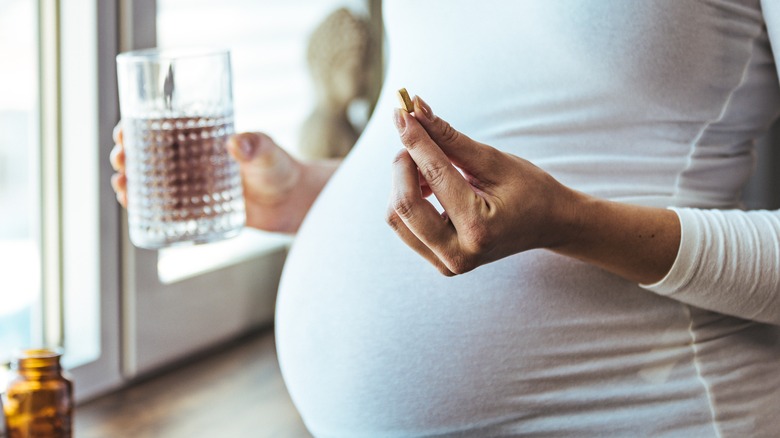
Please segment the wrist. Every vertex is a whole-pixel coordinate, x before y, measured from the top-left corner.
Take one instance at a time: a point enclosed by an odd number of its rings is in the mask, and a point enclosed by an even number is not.
[[[309,204],[313,202],[318,196],[333,174],[340,164],[341,160],[320,160],[316,161],[302,161],[298,163],[299,168],[298,172],[300,176],[297,189],[299,197],[309,200]]]
[[[629,280],[641,283],[652,283],[661,279],[669,271],[676,256],[680,240],[680,228],[677,216],[673,211],[667,209],[634,205],[605,200],[581,194],[572,204],[559,245],[548,248],[557,253],[575,258],[600,267]]]
[[[598,217],[601,200],[578,191],[567,188],[564,196],[559,197],[552,215],[550,238],[544,248],[558,252],[565,251],[570,248],[582,245],[583,241],[590,238],[589,229],[592,225],[593,218]]]
[[[338,167],[340,160],[315,161],[305,162],[296,160],[294,172],[296,175],[296,183],[290,192],[287,196],[286,205],[288,221],[281,231],[291,233],[295,233],[297,231],[314,202],[324,187],[327,182]]]

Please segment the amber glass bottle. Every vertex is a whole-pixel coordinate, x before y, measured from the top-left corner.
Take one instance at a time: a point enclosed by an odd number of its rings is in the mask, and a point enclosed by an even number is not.
[[[16,362],[15,375],[8,385],[5,403],[5,409],[9,438],[72,438],[73,399],[73,386],[71,380],[64,375],[60,362],[61,352],[55,349],[37,349],[23,351]]]

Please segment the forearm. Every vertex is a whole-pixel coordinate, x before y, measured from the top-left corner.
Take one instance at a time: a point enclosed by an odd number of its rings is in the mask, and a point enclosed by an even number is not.
[[[266,166],[248,167],[243,174],[247,213],[247,225],[265,231],[288,233],[296,233],[312,205],[342,160],[335,160],[304,162],[292,159],[284,152],[284,160],[272,156],[266,157],[271,162]]]
[[[674,263],[680,243],[680,224],[676,214],[672,211],[665,209],[639,206],[597,199],[583,194],[577,194],[575,204],[568,206],[561,243],[550,249],[558,253],[579,259],[597,266],[632,281],[640,283],[653,283],[664,277]]]
[[[636,283],[647,289],[697,307],[753,320],[780,324],[780,211],[758,212],[652,208],[597,199],[566,187],[546,172],[526,160],[472,140],[435,115],[419,97],[415,97],[414,117],[404,110],[394,111],[394,121],[405,149],[393,160],[393,183],[386,221],[406,244],[435,266],[443,275],[458,275],[508,256],[532,249],[544,248],[590,263]],[[423,195],[432,192],[447,214],[443,216]],[[420,175],[425,179],[425,187],[421,186]]]
[[[295,189],[296,193],[291,198],[291,202],[290,207],[293,211],[292,218],[285,231],[290,232],[296,232],[316,199],[324,187],[335,172],[341,163],[343,159],[330,159],[305,162],[301,162],[301,180]]]
[[[780,325],[780,216],[780,211],[759,211],[680,209],[674,210],[636,206],[600,200],[581,195],[564,222],[569,224],[561,244],[549,249],[585,261],[640,284],[647,289],[693,306],[743,318]]]
[[[306,210],[308,213],[308,209],[320,193],[340,165],[343,159],[330,159],[326,160],[320,160],[304,162],[302,164],[304,170],[303,174],[301,188],[307,193],[302,193],[302,198],[306,199],[308,203]]]

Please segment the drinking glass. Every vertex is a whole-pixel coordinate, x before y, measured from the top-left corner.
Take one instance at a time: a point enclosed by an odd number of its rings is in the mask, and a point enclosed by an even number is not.
[[[127,180],[127,206],[130,240],[139,248],[156,249],[183,243],[205,243],[221,240],[238,234],[245,221],[245,209],[238,164],[227,154],[226,141],[234,132],[230,52],[225,50],[178,50],[148,49],[123,53],[117,56],[118,83]]]

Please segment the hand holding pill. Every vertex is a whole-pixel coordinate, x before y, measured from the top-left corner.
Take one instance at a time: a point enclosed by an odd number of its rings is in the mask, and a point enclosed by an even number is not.
[[[393,179],[391,197],[386,220],[403,241],[448,276],[467,272],[479,266],[528,249],[555,246],[562,237],[562,224],[571,219],[567,206],[580,195],[564,186],[547,173],[525,160],[471,139],[434,114],[430,107],[418,95],[410,100],[405,88],[398,91],[400,107],[394,111],[395,123],[404,147],[393,162]],[[442,214],[426,199],[430,194],[434,194],[444,210]]]

